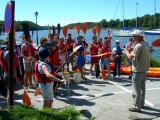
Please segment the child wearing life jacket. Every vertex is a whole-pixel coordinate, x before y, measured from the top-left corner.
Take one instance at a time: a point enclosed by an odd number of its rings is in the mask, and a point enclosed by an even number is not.
[[[99,48],[99,54],[102,54],[107,53],[109,54],[106,54],[102,56],[101,57],[100,62],[101,68],[101,70],[104,70],[106,66],[107,69],[108,77],[109,80],[110,78],[110,68],[109,64],[110,58],[110,54],[107,52],[109,52],[108,48],[106,47],[106,43],[105,42],[102,44],[102,48]],[[102,77],[102,79],[106,79],[104,78]]]
[[[45,108],[50,108],[52,107],[53,99],[53,87],[54,81],[56,81],[62,83],[66,82],[66,80],[61,80],[55,77],[55,72],[53,66],[48,63],[49,59],[49,54],[50,54],[48,50],[49,49],[44,48],[40,48],[39,51],[39,56],[40,60],[35,63],[34,69],[36,78],[39,84],[39,86],[41,93],[42,96],[44,101],[43,106]]]

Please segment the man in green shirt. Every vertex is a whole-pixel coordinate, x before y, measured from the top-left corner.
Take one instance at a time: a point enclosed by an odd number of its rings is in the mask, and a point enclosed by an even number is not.
[[[131,61],[132,59],[132,69],[133,73],[132,80],[133,92],[132,90],[133,102],[133,107],[128,109],[130,110],[128,111],[137,112],[141,112],[141,107],[142,109],[144,108],[145,98],[145,87],[146,73],[149,69],[150,65],[150,55],[149,57],[150,51],[149,45],[145,40],[144,42],[143,35],[143,31],[139,30],[136,30],[132,33],[134,38],[135,44],[136,44],[134,49],[133,52],[129,53],[130,52],[126,49],[124,49],[125,52],[127,56]]]

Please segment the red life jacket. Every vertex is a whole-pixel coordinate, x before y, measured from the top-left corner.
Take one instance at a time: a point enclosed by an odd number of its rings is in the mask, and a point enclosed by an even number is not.
[[[28,48],[27,49],[24,54],[24,56],[29,57],[27,56],[31,56],[29,55],[33,56],[35,55],[35,50],[32,44],[28,44],[28,46],[25,42],[23,45],[24,45]]]
[[[0,64],[2,68],[4,71],[8,71],[8,65],[7,61],[4,61],[3,56],[3,55],[5,51],[6,50],[2,51],[4,50],[0,51]],[[18,61],[16,57],[16,53],[14,52],[13,65],[14,70],[16,67],[17,69],[18,63]]]
[[[38,67],[39,61],[36,61],[35,65],[34,66],[34,74],[36,78],[36,80],[40,83],[44,83],[45,84],[46,82],[50,82],[49,83],[54,81],[50,79],[44,74],[40,74],[38,70]],[[53,67],[51,67],[51,73],[54,77],[55,75],[55,70],[54,72]]]
[[[101,57],[104,58],[109,59],[110,55],[108,54],[104,55]],[[108,49],[102,49],[102,54],[109,52]]]
[[[92,55],[97,55],[98,53],[98,47],[92,47],[91,46],[90,51]]]

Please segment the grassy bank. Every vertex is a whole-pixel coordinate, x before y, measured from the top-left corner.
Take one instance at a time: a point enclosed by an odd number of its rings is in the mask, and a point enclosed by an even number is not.
[[[82,113],[74,109],[76,108],[73,107],[68,107],[61,110],[45,109],[41,109],[41,110],[33,108],[34,107],[29,107],[23,106],[19,107],[17,106],[12,108],[10,112],[6,110],[0,110],[0,120],[79,120],[81,115],[82,115]],[[93,118],[89,119],[92,120],[93,120]]]
[[[150,67],[160,67],[160,60],[158,59],[151,58],[150,61]],[[127,61],[126,56],[122,56],[122,64],[123,62],[126,66],[127,65]]]

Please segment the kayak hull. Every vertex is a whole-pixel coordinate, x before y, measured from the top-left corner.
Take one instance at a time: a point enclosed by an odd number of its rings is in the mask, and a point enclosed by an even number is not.
[[[160,68],[150,68],[148,72],[147,70],[147,75],[146,73],[147,77],[160,77]],[[120,70],[121,74],[129,75],[131,70],[131,66],[126,66],[122,65]],[[112,63],[110,63],[110,69],[113,70],[114,68],[114,64]]]

